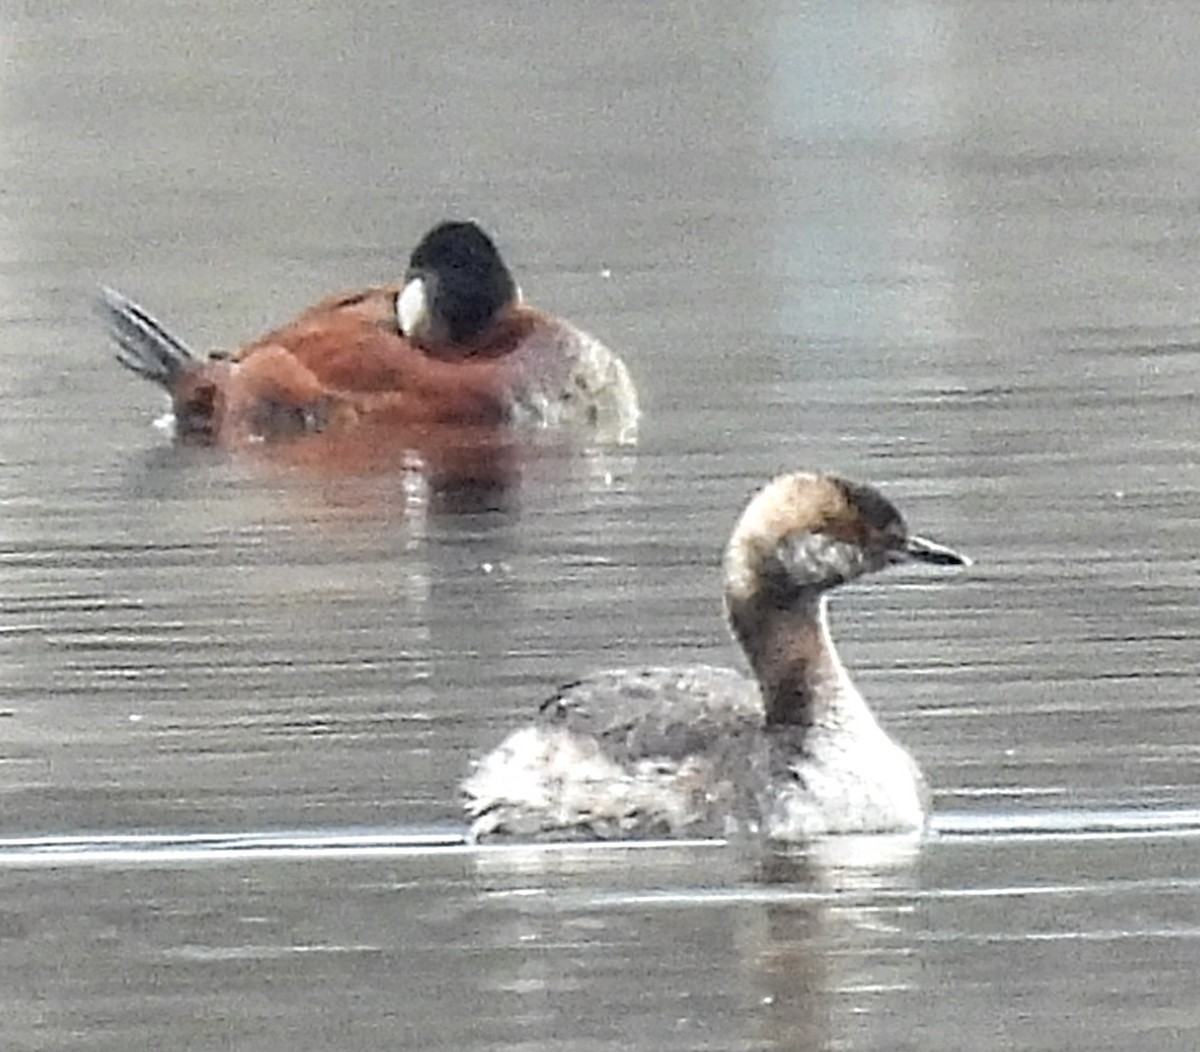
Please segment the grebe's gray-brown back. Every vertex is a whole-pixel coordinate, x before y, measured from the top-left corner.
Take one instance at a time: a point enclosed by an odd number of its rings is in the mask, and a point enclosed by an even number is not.
[[[533,839],[726,835],[741,828],[778,842],[804,841],[824,834],[921,830],[927,817],[927,792],[916,761],[881,728],[839,658],[828,630],[827,592],[862,575],[908,560],[964,566],[969,560],[952,550],[909,533],[900,512],[875,489],[831,474],[796,473],[777,477],[752,498],[735,527],[724,554],[724,597],[729,626],[748,658],[757,683],[732,670],[702,665],[615,670],[597,673],[565,687],[543,704],[536,723],[516,731],[477,764],[463,784],[475,839],[504,836]]]

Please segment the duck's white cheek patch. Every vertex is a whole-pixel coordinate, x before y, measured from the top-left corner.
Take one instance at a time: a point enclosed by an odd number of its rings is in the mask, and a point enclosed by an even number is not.
[[[406,284],[396,300],[396,311],[399,328],[403,335],[410,336],[427,322],[428,314],[428,301],[424,279],[415,278]]]

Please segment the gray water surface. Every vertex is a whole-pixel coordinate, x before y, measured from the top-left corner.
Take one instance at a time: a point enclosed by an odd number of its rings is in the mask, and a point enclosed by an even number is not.
[[[974,556],[968,573],[891,572],[848,590],[834,602],[835,632],[865,694],[928,773],[939,814],[987,830],[858,857],[754,859],[715,844],[479,853],[451,847],[350,857],[339,850],[0,865],[0,1001],[5,1049],[1060,1049],[1195,1048],[1196,870],[1193,832],[1081,834],[1036,816],[1118,813],[1146,820],[1200,807],[1195,665],[1197,556],[1200,190],[1200,14],[1191,3],[668,3],[259,5],[0,1],[0,773],[0,838],[402,835],[458,822],[456,784],[469,763],[562,682],[592,668],[649,661],[737,662],[719,608],[718,552],[748,492],[778,470],[829,468],[879,483],[918,529]],[[331,291],[397,277],[422,230],[445,215],[473,215],[493,231],[531,301],[570,318],[626,355],[647,411],[634,449],[549,441],[521,451],[507,488],[448,500],[390,461],[335,467],[300,451],[176,449],[160,427],[161,395],[116,366],[88,303],[97,281],[132,295],[198,348],[234,346]]]

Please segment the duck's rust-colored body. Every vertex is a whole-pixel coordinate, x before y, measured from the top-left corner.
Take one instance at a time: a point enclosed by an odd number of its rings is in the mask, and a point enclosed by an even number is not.
[[[490,239],[473,223],[443,223],[428,234],[413,252],[404,281],[326,298],[286,324],[230,353],[199,357],[136,304],[112,290],[103,290],[102,307],[122,363],[169,392],[179,437],[229,446],[311,431],[342,430],[365,424],[406,429],[499,428],[524,424],[539,426],[578,421],[604,427],[627,439],[637,426],[637,396],[623,362],[607,348],[569,323],[522,303],[517,287]]]

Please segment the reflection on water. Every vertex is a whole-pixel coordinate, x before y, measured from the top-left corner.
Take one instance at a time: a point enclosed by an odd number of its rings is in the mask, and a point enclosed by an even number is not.
[[[497,982],[497,988],[520,989],[522,1006],[538,1005],[541,1011],[515,1010],[529,1021],[525,1030],[551,1037],[570,1017],[578,1020],[576,1033],[658,1047],[695,1047],[695,1041],[734,1041],[733,1047],[823,1047],[842,1029],[841,1016],[855,1011],[867,990],[874,991],[874,1010],[884,1009],[870,959],[882,932],[896,932],[895,914],[912,912],[909,901],[877,901],[875,893],[908,885],[913,857],[839,868],[799,856],[754,861],[711,847],[576,847],[552,851],[482,850],[474,857],[481,898],[482,941],[486,945],[523,946],[520,987]],[[593,977],[608,974],[614,955],[625,961],[621,986],[645,984],[645,996],[627,1001],[632,1014],[610,1015],[594,996]],[[537,950],[570,946],[567,970]],[[707,981],[715,968],[726,977],[718,989]]]
[[[73,866],[112,865],[139,866],[167,863],[185,867],[208,861],[397,858],[442,854],[452,849],[474,855],[478,873],[517,879],[519,886],[548,874],[590,866],[594,871],[625,866],[630,856],[646,850],[655,854],[656,863],[679,857],[689,858],[700,849],[718,853],[725,864],[741,865],[762,890],[751,891],[742,886],[697,892],[686,885],[630,896],[608,888],[586,899],[592,906],[685,902],[698,893],[709,902],[750,899],[782,901],[874,886],[883,877],[910,869],[927,841],[991,841],[1010,844],[1029,839],[1056,841],[1188,838],[1200,834],[1200,811],[1193,809],[1076,810],[1067,811],[938,813],[926,834],[839,835],[802,845],[769,847],[748,841],[700,840],[576,841],[472,844],[465,823],[447,824],[429,828],[355,829],[213,833],[83,834],[0,838],[0,868],[33,865]]]
[[[914,579],[848,590],[832,611],[845,657],[888,728],[919,757],[935,789],[939,831],[913,858],[756,861],[711,846],[520,858],[473,851],[151,861],[7,868],[0,918],[0,986],[12,1048],[195,1048],[978,1048],[1194,1048],[1195,865],[1191,830],[1119,829],[1112,814],[1193,812],[1200,797],[1195,696],[1197,435],[1190,414],[1199,361],[1195,285],[1200,23],[1193,6],[1008,3],[774,4],[584,4],[507,13],[482,5],[310,4],[281,21],[267,5],[0,4],[0,361],[0,788],[6,837],[374,830],[458,821],[456,785],[468,763],[559,683],[599,666],[735,659],[720,614],[718,551],[750,488],[779,470],[826,466],[869,481],[978,559],[978,572],[952,588]],[[86,307],[98,279],[141,291],[204,346],[228,346],[336,288],[395,278],[413,239],[443,214],[477,215],[510,249],[529,296],[621,349],[646,397],[637,450],[487,450],[464,474],[487,484],[431,493],[373,449],[266,448],[244,457],[172,446],[151,425],[151,392],[120,373]],[[1083,828],[1051,835],[1045,826],[1084,814]]]
[[[0,959],[10,1034],[51,1048],[78,1032],[100,1036],[102,1047],[143,1047],[168,1019],[202,1047],[237,1034],[271,1048],[281,1039],[382,1049],[400,1033],[407,1044],[448,1049],[483,1044],[584,1044],[671,1049],[837,1047],[960,1049],[984,1028],[999,1035],[994,1047],[1070,1047],[1089,1011],[1104,1019],[1100,1047],[1117,1049],[1143,1032],[1194,1034],[1192,1002],[1171,997],[1186,987],[1198,933],[1185,908],[1195,893],[1194,842],[1151,842],[1160,880],[1142,878],[1147,851],[1134,843],[1043,839],[1016,844],[934,841],[907,863],[851,868],[821,876],[799,859],[764,884],[754,864],[714,845],[580,847],[537,851],[436,849],[372,858],[228,859],[222,864],[114,866],[6,871],[11,905],[0,916],[7,939]],[[1095,993],[1111,989],[1120,1009],[1097,1010]],[[123,968],[97,967],[117,952]],[[1077,874],[1069,886],[1052,875]]]
[[[490,429],[475,435],[458,428],[444,430],[424,428],[410,435],[396,429],[362,426],[346,433],[313,435],[298,440],[263,444],[243,454],[271,479],[287,487],[290,479],[297,487],[300,501],[338,508],[347,515],[376,520],[394,515],[434,513],[460,515],[494,511],[518,511],[523,487],[541,487],[574,479],[591,480],[603,487],[611,486],[618,472],[628,474],[634,463],[633,455],[592,436],[551,433],[498,434]]]

